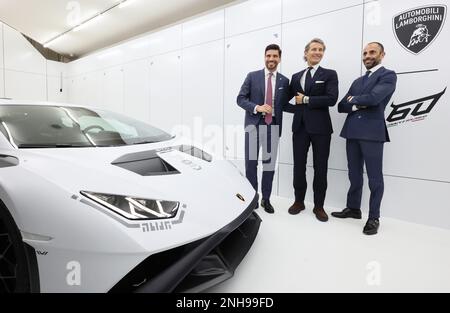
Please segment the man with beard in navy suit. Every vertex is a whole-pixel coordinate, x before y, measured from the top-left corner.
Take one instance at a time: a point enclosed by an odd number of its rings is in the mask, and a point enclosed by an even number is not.
[[[249,73],[244,82],[237,98],[237,104],[246,111],[245,118],[245,158],[246,176],[257,192],[258,190],[258,180],[257,176],[258,156],[261,146],[263,161],[262,194],[261,205],[267,213],[274,214],[274,209],[270,201],[279,141],[281,134],[283,118],[283,112],[288,104],[289,79],[276,71],[281,60],[282,51],[278,45],[272,44],[267,47],[265,51],[265,69]]]
[[[384,191],[383,166],[383,157],[384,143],[390,141],[386,125],[384,112],[396,88],[397,78],[396,73],[383,67],[381,63],[385,55],[384,46],[376,41],[367,45],[363,52],[363,61],[367,71],[365,75],[355,80],[351,86],[349,91],[338,105],[339,112],[348,114],[340,136],[346,139],[346,145],[350,185],[347,197],[347,206],[342,212],[335,212],[331,215],[338,218],[350,218],[361,219],[361,202],[363,183],[363,167],[365,163],[370,189],[369,218],[362,232],[367,235],[376,235],[379,229],[380,207]]]

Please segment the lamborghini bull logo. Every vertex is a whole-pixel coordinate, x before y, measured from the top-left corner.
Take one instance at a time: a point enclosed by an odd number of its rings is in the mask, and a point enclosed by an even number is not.
[[[407,51],[416,55],[429,47],[438,37],[445,23],[447,9],[446,5],[434,5],[430,6],[425,6],[412,9],[403,12],[393,17],[393,29],[397,40],[403,48],[405,48]]]
[[[422,24],[418,24],[416,27],[416,29],[413,33],[411,37],[410,42],[408,46],[409,49],[410,47],[420,43],[428,43],[429,37],[431,36],[429,33],[427,26]]]

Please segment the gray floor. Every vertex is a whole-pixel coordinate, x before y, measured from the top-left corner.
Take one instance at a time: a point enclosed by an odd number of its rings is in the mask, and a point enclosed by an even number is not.
[[[282,198],[273,198],[272,202],[276,210],[275,215],[268,215],[261,208],[257,210],[263,221],[257,238],[249,253],[237,270],[233,278],[209,290],[209,292],[225,293],[230,292],[362,292],[450,292],[450,231],[386,218],[381,220],[380,234],[370,237],[362,234],[362,229],[366,220],[340,220],[331,218],[327,224],[317,221],[310,206],[298,216],[291,216],[286,212],[293,200]],[[333,210],[328,207],[327,212]]]

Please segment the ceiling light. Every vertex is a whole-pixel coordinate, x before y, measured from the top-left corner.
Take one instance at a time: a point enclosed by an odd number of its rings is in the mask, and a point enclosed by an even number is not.
[[[94,22],[99,20],[103,17],[105,13],[117,7],[122,8],[127,6],[135,1],[136,0],[122,0],[122,1],[115,4],[103,11],[91,18],[68,30],[49,40],[43,44],[44,48],[48,47],[56,41],[63,37],[67,33],[72,31],[76,32],[90,25]]]

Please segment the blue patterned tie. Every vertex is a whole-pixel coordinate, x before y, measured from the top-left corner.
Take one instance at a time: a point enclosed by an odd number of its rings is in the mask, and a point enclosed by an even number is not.
[[[369,69],[369,71],[367,71],[365,75],[364,74],[362,84],[363,88],[365,88],[369,79],[371,73],[372,73]]]

